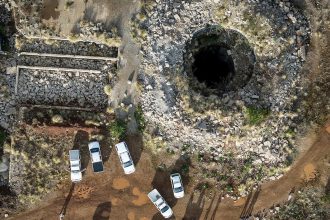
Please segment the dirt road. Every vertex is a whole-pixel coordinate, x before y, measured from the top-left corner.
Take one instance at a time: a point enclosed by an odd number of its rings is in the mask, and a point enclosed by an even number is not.
[[[143,143],[137,136],[129,137],[128,143],[132,151],[137,170],[133,175],[124,175],[116,153],[112,150],[109,158],[105,163],[105,171],[100,174],[92,174],[90,162],[86,164],[87,169],[82,182],[74,185],[67,181],[42,201],[33,209],[9,218],[18,220],[33,219],[43,219],[47,220],[58,219],[61,211],[65,212],[65,219],[72,219],[76,220],[85,219],[105,220],[112,219],[134,219],[138,220],[155,219],[162,219],[155,207],[147,200],[146,195],[153,187],[160,188],[165,198],[173,208],[176,219],[186,219],[223,220],[239,219],[240,215],[245,215],[269,208],[273,205],[287,200],[289,194],[293,187],[298,187],[303,180],[313,178],[316,171],[329,175],[330,141],[330,126],[329,124],[318,133],[316,138],[310,143],[305,141],[301,143],[305,150],[300,155],[293,167],[281,179],[265,183],[247,198],[243,198],[235,202],[228,198],[222,199],[220,195],[203,191],[191,191],[198,182],[189,182],[189,189],[184,198],[179,200],[174,199],[169,188],[168,173],[156,171],[153,166],[153,159],[150,153],[142,149]],[[326,45],[319,44],[314,47],[322,48],[327,52],[328,39],[324,38],[322,42]],[[323,64],[322,68],[327,68],[329,61],[327,54],[322,60]],[[122,75],[128,74],[132,69],[128,67]],[[322,71],[316,62],[315,67],[321,73]],[[321,50],[316,56],[323,56]],[[124,76],[122,82],[127,82]],[[127,52],[132,51],[127,48]]]
[[[41,202],[39,207],[16,216],[10,219],[55,219],[59,219],[60,212],[64,209],[66,219],[135,219],[139,220],[154,219],[162,219],[155,208],[149,201],[146,195],[153,187],[161,188],[165,198],[173,208],[176,219],[238,219],[242,213],[248,214],[257,212],[273,205],[287,200],[289,194],[293,187],[298,187],[303,180],[313,177],[314,173],[328,161],[330,157],[330,133],[324,128],[310,147],[304,152],[300,156],[289,172],[284,175],[281,179],[263,184],[260,189],[249,198],[243,198],[235,202],[229,198],[221,199],[220,195],[214,193],[210,195],[205,192],[195,191],[189,190],[184,199],[176,200],[172,197],[169,181],[166,180],[166,172],[157,173],[153,167],[152,160],[149,153],[138,149],[142,146],[142,142],[136,142],[137,137],[132,137],[127,141],[131,146],[135,148],[134,155],[137,166],[136,172],[131,175],[124,175],[117,156],[116,152],[112,151],[109,159],[105,163],[105,172],[100,174],[93,174],[89,163],[87,166],[87,170],[81,183],[73,185],[68,180],[57,190]],[[189,183],[192,187],[197,183]]]

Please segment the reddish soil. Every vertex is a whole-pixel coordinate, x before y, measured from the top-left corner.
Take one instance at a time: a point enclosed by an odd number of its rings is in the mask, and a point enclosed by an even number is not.
[[[145,151],[142,152],[136,166],[137,169],[135,173],[130,175],[124,175],[116,152],[112,151],[109,159],[105,163],[105,171],[100,174],[93,174],[90,163],[81,183],[73,185],[68,182],[64,183],[60,190],[54,192],[56,196],[51,196],[52,199],[45,199],[38,208],[25,212],[14,217],[11,219],[48,219],[46,220],[58,219],[62,209],[65,209],[65,219],[162,219],[155,208],[149,201],[146,195],[153,187],[154,183],[154,177],[157,173],[153,167],[152,161],[149,153]],[[247,198],[242,198],[235,202],[232,199],[226,198],[222,200],[220,195],[213,193],[211,195],[198,191],[188,191],[183,199],[177,200],[173,200],[170,189],[163,195],[169,202],[173,209],[176,219],[198,219],[202,218],[207,219],[238,219],[243,212],[247,214],[257,212],[287,200],[290,192],[294,187],[298,187],[302,183],[313,178],[318,170],[324,166],[325,159],[329,159],[330,155],[330,135],[324,128],[314,143],[303,152],[292,167],[281,179],[265,183],[261,187],[258,191],[253,193]],[[165,188],[169,186],[168,181],[164,181],[159,184]],[[190,183],[190,188],[197,183]],[[137,148],[142,147],[137,145],[131,147]],[[136,149],[131,152],[139,152]]]
[[[242,198],[236,202],[228,198],[222,199],[219,194],[188,190],[184,198],[179,200],[174,199],[171,191],[167,173],[155,171],[150,152],[140,150],[142,142],[134,137],[129,141],[133,158],[136,164],[136,173],[129,175],[124,175],[117,155],[113,150],[105,162],[105,171],[100,174],[93,174],[89,161],[82,183],[72,184],[68,181],[64,183],[56,190],[48,196],[34,209],[9,218],[20,220],[30,219],[58,220],[61,209],[65,214],[65,220],[70,219],[78,220],[91,219],[99,220],[118,219],[135,219],[139,220],[156,219],[162,219],[154,206],[144,196],[156,185],[158,189],[163,189],[161,193],[173,208],[176,219],[209,219],[226,220],[237,219],[241,216],[267,209],[273,205],[286,201],[291,190],[300,186],[303,182],[314,178],[316,172],[329,176],[329,166],[324,165],[330,161],[330,126],[328,125],[318,134],[318,138],[310,145],[305,142],[301,144],[305,150],[301,152],[295,163],[291,168],[281,179],[265,183],[256,191],[252,193],[246,198]],[[315,52],[315,54],[324,56],[321,60],[324,65],[319,67],[319,62],[311,62],[315,67],[314,73],[325,72],[329,62],[327,46],[314,41],[315,48],[323,48],[325,52]],[[127,181],[126,186],[119,189],[114,187],[114,181],[123,178]],[[185,189],[192,189],[199,182],[190,182]],[[323,35],[326,45],[327,35]],[[60,131],[54,132],[60,135]],[[318,15],[319,11],[314,14]]]

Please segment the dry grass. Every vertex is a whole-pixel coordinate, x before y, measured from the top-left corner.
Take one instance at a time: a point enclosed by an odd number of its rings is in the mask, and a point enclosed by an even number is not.
[[[68,150],[72,148],[73,144],[73,136],[68,135],[52,136],[53,137],[40,133],[36,133],[31,129],[27,128],[24,132],[18,131],[12,135],[13,142],[11,148],[6,148],[10,151],[12,163],[12,168],[11,180],[14,185],[15,183],[15,190],[19,195],[18,199],[21,204],[26,205],[32,204],[39,200],[43,195],[51,190],[62,180],[68,177],[68,163],[67,154]]]

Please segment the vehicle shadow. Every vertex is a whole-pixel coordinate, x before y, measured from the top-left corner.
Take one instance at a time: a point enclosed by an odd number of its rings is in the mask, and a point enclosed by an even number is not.
[[[88,148],[89,136],[88,132],[82,130],[78,130],[75,136],[73,148],[71,149],[76,149],[80,151],[81,161],[81,170],[82,170],[86,169],[89,163],[90,159],[89,151]]]
[[[103,162],[107,162],[109,160],[112,150],[112,148],[109,135],[106,133],[108,132],[107,129],[105,129],[101,132],[101,136],[102,134],[104,138],[103,139],[98,142],[100,142],[100,146],[101,150],[102,160]]]
[[[74,191],[75,183],[72,183],[70,189],[70,190],[66,198],[61,210],[60,215],[59,213],[60,219],[63,219],[66,213],[66,210],[69,203],[72,197]]]
[[[256,190],[255,192],[251,191],[248,196],[245,204],[240,216],[240,219],[248,219],[251,215],[255,204],[258,198],[259,194],[261,190],[261,186],[259,185]]]
[[[143,149],[143,138],[141,134],[137,133],[135,134],[130,134],[126,136],[125,142],[127,143],[128,147],[129,150],[135,166],[137,165],[141,157],[141,156]]]
[[[93,220],[106,220],[110,219],[111,207],[111,202],[105,202],[100,204],[99,204],[96,209],[93,216]]]
[[[164,220],[164,218],[161,213],[160,214],[159,212],[155,214],[152,218],[152,220]],[[172,220],[177,219],[174,215],[173,213],[173,216],[167,219]]]
[[[186,190],[185,186],[188,186],[189,182],[189,168],[191,164],[191,162],[190,157],[186,155],[183,155],[178,158],[174,164],[167,168],[168,167],[162,166],[158,166],[155,175],[153,179],[152,184],[153,189],[157,189],[171,208],[172,208],[176,205],[177,201],[173,194],[172,187],[170,179],[170,174],[175,173],[180,173],[181,175],[185,191]],[[163,219],[162,215],[159,212],[154,215],[152,219]]]
[[[205,189],[203,189],[197,194],[199,194],[197,199],[198,200],[194,201],[195,193],[199,191],[194,191],[191,195],[184,215],[183,220],[199,220],[202,214],[204,207],[205,203],[205,199],[204,197],[205,193]]]
[[[222,195],[220,194],[218,197],[218,199],[216,203],[216,205],[214,209],[210,218],[210,220],[216,220],[216,215],[217,211],[222,199]]]
[[[212,198],[209,206],[206,210],[205,217],[204,215],[204,220],[207,220],[212,208],[214,202],[216,197],[216,194],[214,194]]]

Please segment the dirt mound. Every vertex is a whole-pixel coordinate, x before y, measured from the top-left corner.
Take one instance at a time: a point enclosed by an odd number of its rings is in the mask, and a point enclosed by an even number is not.
[[[234,206],[237,207],[244,205],[246,201],[246,197],[241,197],[241,198],[234,202]]]
[[[118,206],[122,204],[123,202],[124,201],[118,198],[115,197],[111,199],[111,204],[114,206]]]
[[[128,220],[135,220],[135,213],[131,211],[131,213],[130,211],[127,215]]]
[[[139,188],[135,187],[134,187],[132,191],[133,195],[137,196],[137,199],[134,199],[132,202],[133,204],[137,206],[141,206],[146,204],[150,201],[149,200],[146,194],[146,193],[140,191]]]
[[[303,170],[304,172],[303,177],[305,181],[310,181],[316,178],[316,168],[312,163],[308,163],[310,164],[305,165]]]
[[[112,187],[115,189],[120,190],[128,188],[130,185],[129,181],[127,179],[123,178],[119,177],[121,178],[115,178],[113,181]]]
[[[330,124],[326,129],[326,130],[330,135]]]
[[[87,185],[77,185],[79,186],[75,187],[73,194],[73,197],[76,199],[81,200],[90,198],[91,193],[94,191],[93,187],[91,187]]]

